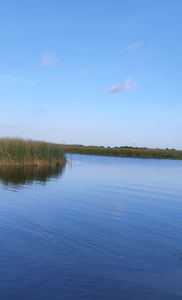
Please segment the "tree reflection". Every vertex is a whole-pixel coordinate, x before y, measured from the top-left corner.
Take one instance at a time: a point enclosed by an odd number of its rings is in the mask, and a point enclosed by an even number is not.
[[[62,175],[64,168],[64,166],[0,166],[0,181],[6,186],[10,186],[18,188],[24,185],[30,185],[34,183],[35,182],[41,183],[45,183],[51,178],[57,178]]]

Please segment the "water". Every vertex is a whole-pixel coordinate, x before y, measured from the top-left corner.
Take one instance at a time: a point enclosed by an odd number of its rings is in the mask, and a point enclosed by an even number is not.
[[[0,169],[0,300],[61,300],[134,299],[182,299],[182,165],[182,161],[101,157],[82,155],[68,155],[70,162],[64,170],[55,169],[41,170],[35,168],[31,170],[18,169]]]

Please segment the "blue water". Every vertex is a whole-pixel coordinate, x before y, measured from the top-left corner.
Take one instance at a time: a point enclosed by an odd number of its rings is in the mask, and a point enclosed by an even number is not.
[[[28,180],[17,181],[0,173],[0,300],[65,300],[140,299],[182,299],[182,161],[144,159],[100,157],[83,155],[67,155],[70,161],[62,172],[47,175],[46,179],[42,180],[37,176]]]

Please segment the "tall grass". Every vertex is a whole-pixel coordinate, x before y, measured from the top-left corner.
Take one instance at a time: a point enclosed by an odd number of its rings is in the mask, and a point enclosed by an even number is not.
[[[65,161],[64,153],[74,153],[95,155],[114,156],[128,157],[149,158],[154,158],[177,159],[182,160],[182,150],[168,149],[152,149],[148,148],[128,147],[100,147],[94,146],[72,145],[64,145],[39,141],[26,140],[22,139],[2,138],[0,140],[0,165],[30,165],[34,166],[45,165],[64,165]]]
[[[124,146],[126,147],[112,147],[114,148],[108,147],[84,146],[82,145],[63,145],[63,150],[68,153],[88,154],[91,155],[113,156],[124,157],[148,158],[170,159],[175,159],[182,160],[182,152],[181,150],[169,149],[156,149],[146,148],[130,147]]]
[[[64,164],[65,160],[64,154],[61,145],[50,143],[45,142],[28,140],[18,139],[6,138],[2,138],[0,141],[0,165],[49,165]]]

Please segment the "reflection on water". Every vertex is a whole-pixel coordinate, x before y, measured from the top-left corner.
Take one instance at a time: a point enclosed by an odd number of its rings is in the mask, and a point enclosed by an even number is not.
[[[0,168],[0,179],[7,188],[3,188],[0,181],[0,300],[121,300],[175,300],[182,299],[182,223],[181,219],[182,211],[182,161],[89,156],[72,154],[66,156],[72,163],[66,165],[63,177],[58,177],[63,169],[55,168]],[[46,184],[32,184],[34,182],[44,182],[52,177]],[[24,183],[31,184],[28,188]]]
[[[62,175],[63,169],[64,171],[64,166],[0,166],[0,181],[6,186],[17,188],[21,187],[21,186],[26,184],[30,185],[34,183],[35,182],[44,183],[53,177],[56,178]]]

